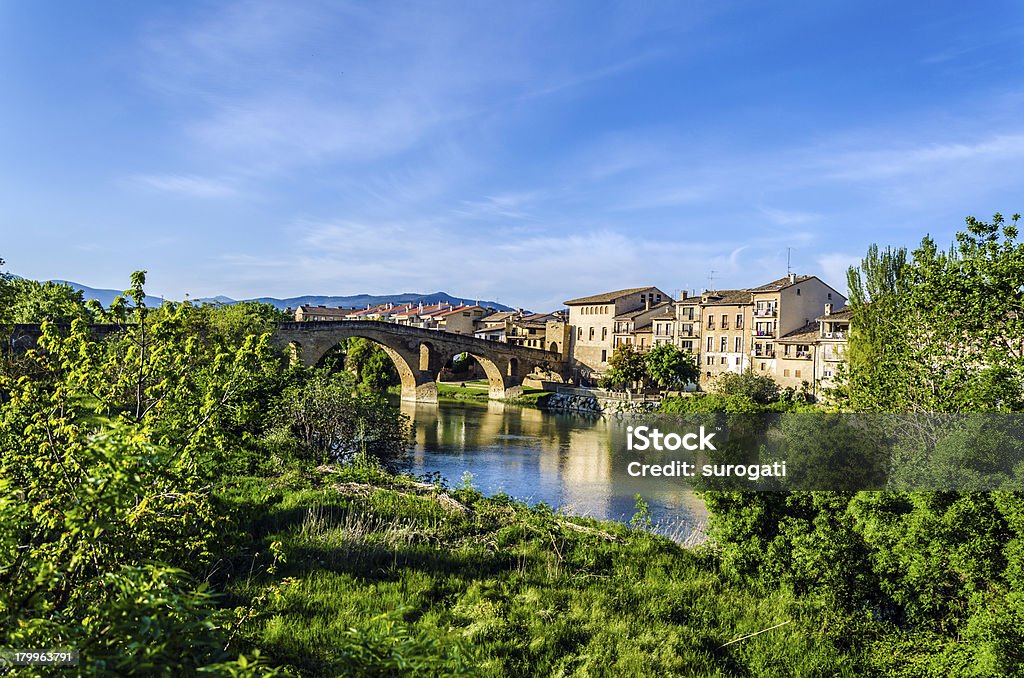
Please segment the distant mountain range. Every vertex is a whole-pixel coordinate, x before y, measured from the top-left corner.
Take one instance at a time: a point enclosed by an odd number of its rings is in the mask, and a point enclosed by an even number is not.
[[[104,307],[108,307],[118,295],[124,296],[124,290],[118,290],[102,289],[92,288],[72,281],[54,280],[50,282],[61,284],[66,284],[75,289],[81,291],[85,300],[95,299],[101,303]],[[146,306],[157,307],[163,304],[164,300],[158,297],[147,295],[145,299]],[[130,306],[132,302],[129,299],[125,298]]]
[[[296,308],[301,305],[326,306],[350,308],[362,308],[387,303],[403,304],[414,303],[435,304],[441,302],[457,305],[461,303],[482,305],[504,311],[515,310],[498,302],[455,297],[445,292],[436,292],[428,294],[405,293],[391,295],[370,295],[366,294],[342,296],[308,295],[283,299],[269,297],[241,300],[236,300],[222,295],[192,300],[198,303],[213,303],[232,304],[241,301],[253,301],[271,304],[279,309]],[[57,280],[53,282],[65,283],[75,289],[81,290],[85,299],[95,299],[107,307],[117,295],[122,295],[124,291],[92,288],[75,282]],[[145,303],[149,306],[160,306],[164,299],[147,295]]]

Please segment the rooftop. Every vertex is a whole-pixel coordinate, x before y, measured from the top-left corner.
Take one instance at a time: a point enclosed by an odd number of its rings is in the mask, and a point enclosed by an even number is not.
[[[772,292],[781,290],[793,285],[815,278],[815,276],[786,276],[777,280],[770,282],[750,290],[752,292]]]
[[[619,314],[615,316],[615,320],[626,320],[635,318],[641,315],[655,311],[663,307],[667,307],[668,311],[671,311],[671,302],[666,301],[648,308],[641,308]],[[671,316],[674,317],[674,312]]]
[[[750,294],[750,290],[718,290],[705,292],[703,296],[707,299],[703,305],[743,305],[751,303]]]
[[[816,320],[835,321],[849,321],[852,317],[852,308],[845,306],[832,312],[831,314],[819,316]]]
[[[819,328],[817,322],[811,322],[799,328],[784,335],[778,339],[778,343],[809,343],[820,339]]]
[[[652,285],[645,287],[641,287],[624,289],[591,296],[574,299],[564,302],[565,306],[589,304],[610,303],[620,298],[643,292],[650,290],[657,290]]]

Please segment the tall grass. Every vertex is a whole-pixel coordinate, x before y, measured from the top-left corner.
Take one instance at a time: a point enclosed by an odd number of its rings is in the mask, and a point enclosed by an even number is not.
[[[703,547],[685,548],[667,538],[619,524],[563,516],[543,507],[531,508],[505,497],[486,499],[468,487],[452,493],[465,511],[420,488],[404,488],[398,479],[382,485],[341,483],[335,473],[274,490],[241,479],[229,500],[246,507],[253,526],[253,550],[272,540],[281,541],[285,560],[274,573],[238,577],[230,588],[237,602],[256,601],[258,611],[244,627],[245,639],[273,661],[303,675],[678,675],[722,676],[857,675],[857,655],[841,648],[827,632],[828,610],[780,592],[762,596],[722,575],[713,552]],[[700,542],[701,526],[690,526],[677,539]]]

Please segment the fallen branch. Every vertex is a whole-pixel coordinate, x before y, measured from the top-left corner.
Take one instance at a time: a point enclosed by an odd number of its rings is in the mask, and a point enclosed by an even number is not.
[[[790,620],[762,630],[757,632],[745,635],[728,642],[718,648],[720,650],[728,646],[741,641],[781,627],[792,623],[792,620]]]

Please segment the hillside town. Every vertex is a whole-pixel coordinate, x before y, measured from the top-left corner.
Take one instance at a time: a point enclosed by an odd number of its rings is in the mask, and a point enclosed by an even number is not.
[[[777,280],[745,289],[707,290],[698,295],[682,291],[677,299],[654,286],[623,289],[567,300],[566,309],[548,313],[530,313],[523,310],[501,311],[479,305],[438,303],[434,304],[382,304],[361,309],[302,305],[294,311],[295,321],[373,320],[459,334],[560,353],[570,365],[572,382],[593,386],[609,368],[609,360],[618,347],[627,344],[642,352],[660,344],[670,344],[693,355],[700,370],[699,386],[705,388],[721,373],[750,371],[772,377],[780,386],[806,390],[812,397],[834,385],[838,364],[844,360],[851,314],[841,293],[815,276],[790,274]]]

